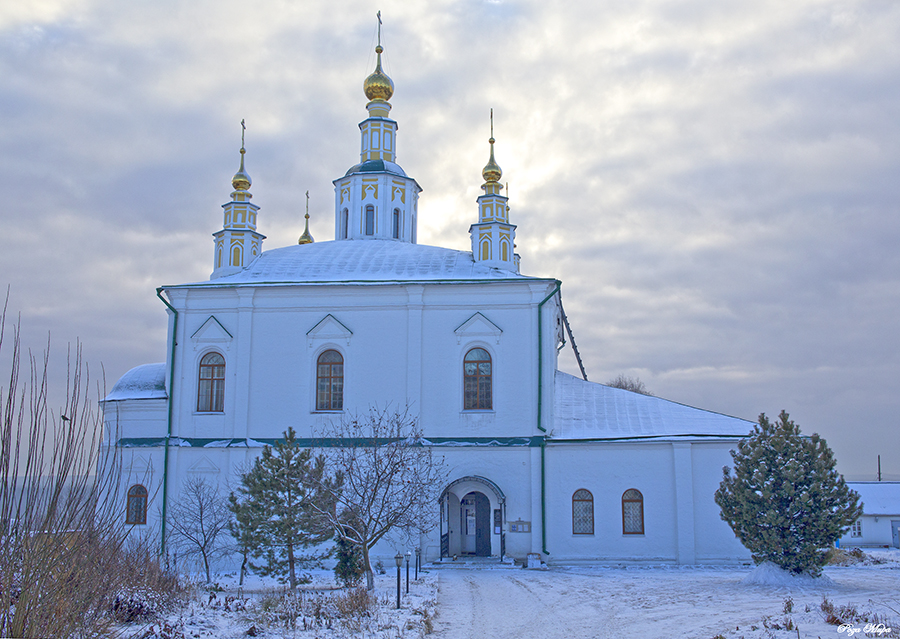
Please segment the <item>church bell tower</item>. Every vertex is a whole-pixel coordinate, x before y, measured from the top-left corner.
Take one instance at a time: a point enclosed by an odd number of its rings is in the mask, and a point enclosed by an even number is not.
[[[377,58],[375,71],[364,80],[363,89],[368,101],[367,107],[369,117],[359,124],[361,135],[360,163],[350,168],[344,176],[334,181],[335,191],[335,240],[389,239],[403,242],[416,243],[418,194],[423,190],[414,179],[409,177],[396,162],[397,135],[398,123],[388,117],[392,106],[388,101],[393,95],[394,83],[382,70],[381,22],[379,14],[379,29],[378,44],[375,50]]]
[[[503,173],[494,156],[493,117],[491,112],[490,158],[481,175],[485,181],[482,187],[484,194],[477,198],[479,210],[478,222],[470,226],[472,251],[475,262],[492,267],[517,273],[519,272],[519,257],[515,252],[515,225],[509,223],[509,214],[508,197],[501,194],[502,186],[499,181]]]
[[[214,268],[210,280],[236,273],[246,267],[260,255],[262,242],[266,238],[256,230],[257,214],[259,207],[250,202],[252,196],[249,190],[252,182],[244,167],[244,156],[246,152],[244,146],[243,132],[245,125],[242,119],[242,141],[240,167],[232,180],[231,201],[223,205],[224,213],[223,229],[214,234]]]

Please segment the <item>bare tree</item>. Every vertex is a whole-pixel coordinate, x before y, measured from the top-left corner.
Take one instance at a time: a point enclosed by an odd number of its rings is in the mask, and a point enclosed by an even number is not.
[[[229,552],[223,541],[229,528],[231,514],[224,498],[218,494],[217,489],[202,477],[196,475],[189,478],[184,484],[179,497],[171,506],[169,520],[174,544],[184,557],[195,558],[203,565],[207,584],[211,582],[211,562]]]
[[[653,393],[649,391],[643,382],[638,377],[632,378],[621,374],[609,382],[605,385],[615,388],[626,390],[648,396],[653,396]]]
[[[324,457],[329,468],[339,469],[343,481],[333,483],[335,508],[319,509],[320,515],[329,523],[337,537],[357,546],[361,552],[369,591],[375,587],[369,552],[378,541],[393,533],[408,534],[426,532],[435,526],[431,512],[446,477],[443,459],[436,459],[430,446],[424,440],[416,418],[407,412],[373,408],[367,414],[336,421],[323,429],[313,443],[319,455]]]
[[[120,463],[115,448],[104,444],[100,418],[90,395],[87,368],[83,363],[80,343],[69,349],[67,388],[58,414],[49,409],[49,343],[41,356],[25,355],[25,374],[21,376],[23,359],[19,325],[13,325],[8,343],[4,343],[6,324],[6,304],[0,318],[0,348],[10,346],[8,387],[0,389],[0,582],[0,636],[69,636],[77,632],[94,635],[102,630],[112,597],[123,584],[120,563],[127,530],[118,493]]]

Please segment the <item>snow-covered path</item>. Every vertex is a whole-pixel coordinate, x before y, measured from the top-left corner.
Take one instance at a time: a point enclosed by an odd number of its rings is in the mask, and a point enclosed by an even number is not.
[[[849,603],[894,615],[884,608],[868,602],[890,602],[896,610],[900,591],[900,565],[825,569],[833,583],[797,588],[745,585],[740,581],[750,573],[750,568],[558,569],[547,571],[441,569],[438,576],[439,587],[436,635],[439,639],[511,638],[536,637],[543,639],[601,639],[621,637],[707,639],[720,634],[726,637],[797,637],[797,631],[768,631],[763,626],[763,619],[773,625],[784,622],[784,601],[789,595],[793,601],[792,622],[800,628],[800,638],[840,637],[836,627],[825,624],[820,608],[824,596],[838,605]]]
[[[564,637],[568,639],[588,639],[617,636],[603,632],[603,628],[614,626],[615,606],[596,596],[584,597],[583,588],[573,589],[572,578],[558,573],[498,570],[442,570],[439,576],[439,624],[436,636],[442,639],[471,639],[477,637],[505,638],[542,637]]]

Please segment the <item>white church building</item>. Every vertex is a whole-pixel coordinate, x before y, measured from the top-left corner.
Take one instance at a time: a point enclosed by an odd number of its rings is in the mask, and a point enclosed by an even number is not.
[[[125,468],[123,516],[139,532],[165,534],[165,513],[187,478],[199,474],[223,487],[236,484],[236,473],[291,426],[307,443],[316,428],[340,417],[387,405],[410,406],[435,453],[443,457],[450,475],[433,512],[435,527],[419,540],[425,560],[471,556],[523,558],[535,552],[550,564],[582,561],[690,564],[747,561],[750,556],[721,518],[713,497],[737,440],[751,432],[752,422],[583,380],[556,368],[565,333],[559,280],[522,275],[513,225],[491,139],[480,198],[472,209],[471,252],[417,244],[420,185],[397,164],[398,125],[390,116],[393,82],[382,72],[380,44],[376,69],[364,82],[368,117],[361,122],[360,160],[334,181],[334,240],[313,242],[307,230],[298,244],[263,251],[257,205],[252,202],[243,149],[221,229],[215,232],[210,280],[162,287],[156,293],[168,311],[168,361],[140,366],[123,375],[103,402],[108,433],[116,433]],[[393,556],[397,549],[386,546],[378,555]]]

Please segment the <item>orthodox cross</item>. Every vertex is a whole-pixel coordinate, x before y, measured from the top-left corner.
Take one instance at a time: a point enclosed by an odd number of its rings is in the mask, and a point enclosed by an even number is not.
[[[377,13],[378,25],[378,46],[381,46],[381,31],[382,21],[380,9]]]

